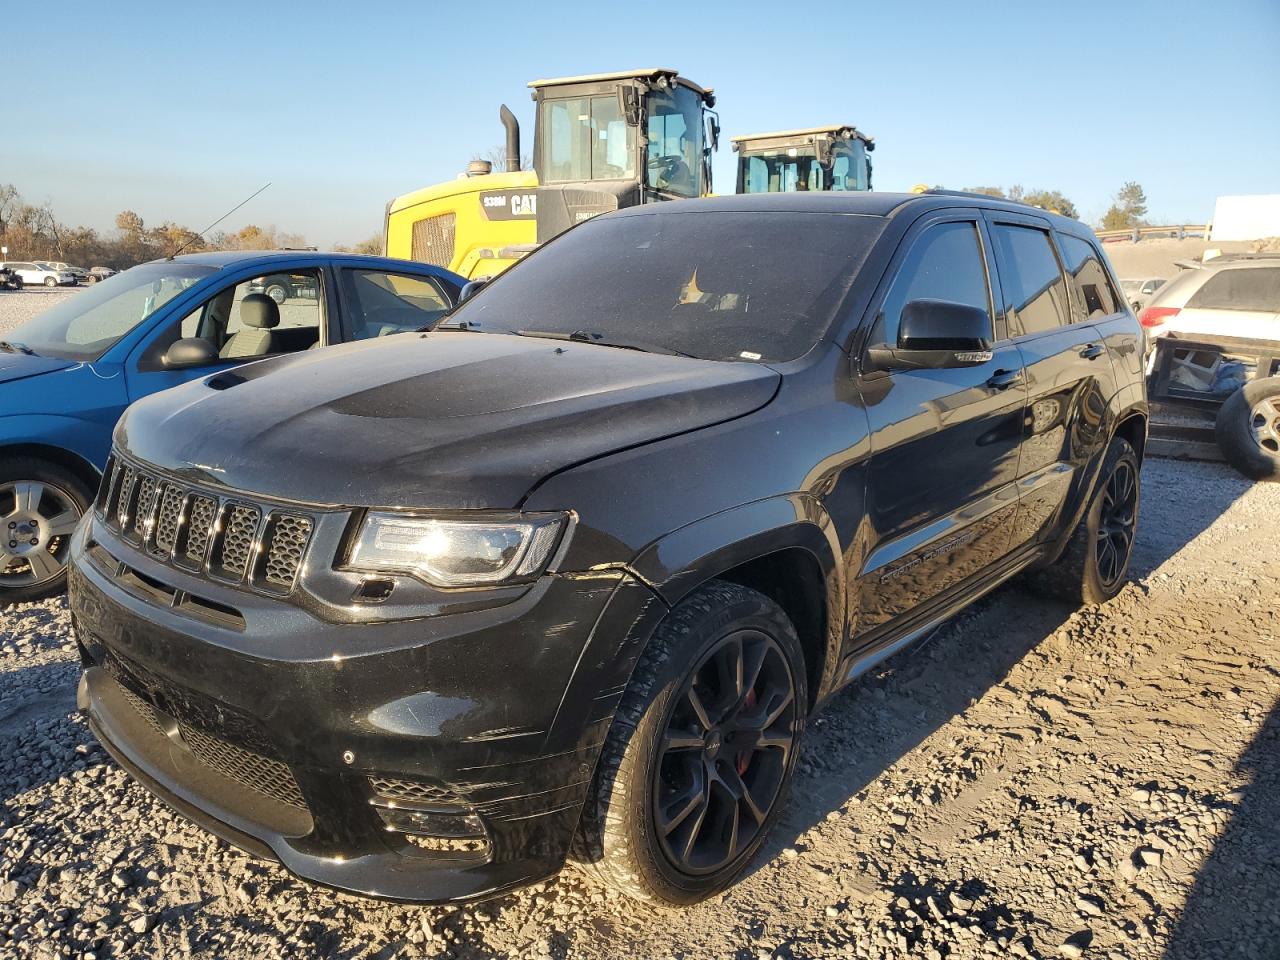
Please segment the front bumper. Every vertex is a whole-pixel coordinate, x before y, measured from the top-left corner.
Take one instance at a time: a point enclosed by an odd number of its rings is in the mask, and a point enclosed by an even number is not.
[[[77,531],[69,575],[70,600],[84,667],[77,698],[99,740],[142,784],[186,816],[253,854],[274,857],[301,877],[350,892],[399,900],[442,902],[474,899],[549,877],[562,867],[620,687],[592,676],[608,662],[600,655],[651,624],[661,608],[650,591],[626,574],[544,578],[519,600],[493,609],[385,623],[329,623],[277,599],[232,597],[246,611],[247,629],[235,630],[193,619],[132,587],[85,552],[95,537],[112,550],[122,549],[93,518]],[[484,826],[482,842],[448,849],[387,827],[388,791],[394,809],[423,809]],[[136,572],[208,594],[212,585],[131,555]]]

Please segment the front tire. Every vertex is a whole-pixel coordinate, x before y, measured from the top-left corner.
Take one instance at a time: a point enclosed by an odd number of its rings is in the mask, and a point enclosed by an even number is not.
[[[0,607],[38,600],[64,591],[71,535],[92,501],[93,494],[79,478],[59,466],[31,458],[18,458],[0,465]]]
[[[696,903],[725,889],[745,871],[783,805],[796,760],[808,702],[803,655],[793,624],[773,601],[753,589],[713,580],[682,601],[660,625],[636,667],[603,747],[575,844],[574,858],[607,884],[636,900],[677,905]]]
[[[277,283],[272,283],[264,291],[266,295],[278,305],[282,305],[288,298],[288,290],[283,284]]]
[[[52,288],[56,287],[58,283],[57,279],[53,277],[46,277],[43,284],[47,287]]]
[[[1037,592],[1078,605],[1104,604],[1118,594],[1127,581],[1140,505],[1141,464],[1134,449],[1124,438],[1114,437],[1107,449],[1092,500],[1062,555],[1053,565],[1027,575],[1028,582]]]
[[[1228,462],[1244,475],[1256,480],[1280,480],[1280,376],[1250,381],[1230,396],[1220,408],[1215,425],[1215,433],[1218,444]]]

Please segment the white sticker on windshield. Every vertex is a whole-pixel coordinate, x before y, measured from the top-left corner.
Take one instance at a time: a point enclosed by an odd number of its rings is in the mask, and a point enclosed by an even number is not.
[[[744,351],[739,354],[740,358],[748,360],[757,361],[761,359],[762,354],[748,351]]]

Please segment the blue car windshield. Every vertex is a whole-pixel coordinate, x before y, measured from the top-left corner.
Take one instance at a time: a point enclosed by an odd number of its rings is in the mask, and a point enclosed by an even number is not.
[[[39,355],[78,360],[96,360],[130,331],[175,297],[218,270],[214,266],[175,262],[150,263],[135,267],[72,295],[62,302],[7,333],[3,338]]]

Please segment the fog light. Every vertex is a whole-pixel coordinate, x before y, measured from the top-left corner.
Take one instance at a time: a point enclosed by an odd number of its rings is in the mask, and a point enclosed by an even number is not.
[[[398,808],[390,808],[378,806],[377,811],[387,830],[416,835],[444,838],[484,840],[486,833],[482,822],[476,814]]]

